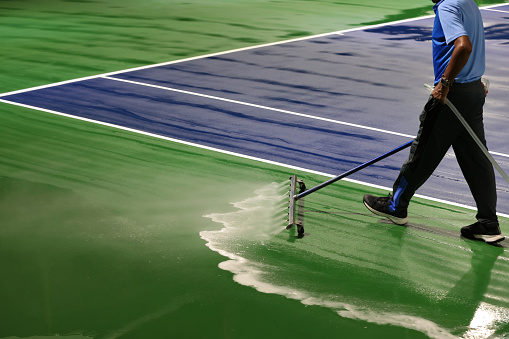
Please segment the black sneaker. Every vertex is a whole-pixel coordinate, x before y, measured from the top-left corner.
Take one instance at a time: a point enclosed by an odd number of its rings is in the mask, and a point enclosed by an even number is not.
[[[501,241],[506,238],[501,234],[500,228],[498,222],[477,222],[475,223],[461,228],[461,233],[465,238],[477,240],[482,240],[488,243],[493,243]]]
[[[406,210],[400,211],[391,211],[390,204],[392,197],[390,194],[386,197],[377,197],[370,194],[366,194],[363,199],[365,206],[373,213],[379,216],[387,218],[394,223],[398,225],[405,225],[408,221],[407,212]]]

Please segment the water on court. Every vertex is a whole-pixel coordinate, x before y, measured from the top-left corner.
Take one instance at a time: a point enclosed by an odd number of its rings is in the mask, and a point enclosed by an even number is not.
[[[359,229],[358,238],[363,238],[356,248],[344,244],[355,234],[343,234],[342,241],[336,232],[321,227],[302,239],[297,239],[294,231],[285,231],[280,211],[287,208],[287,194],[281,194],[286,185],[273,183],[256,190],[249,198],[231,204],[239,210],[233,212],[208,214],[204,216],[222,225],[221,229],[213,231],[201,231],[200,236],[207,241],[207,246],[227,258],[218,267],[234,274],[233,279],[239,284],[251,287],[262,293],[275,294],[300,301],[303,305],[325,307],[343,318],[360,320],[379,325],[392,325],[420,332],[429,337],[439,339],[456,338],[463,333],[465,337],[486,338],[497,331],[496,317],[489,326],[480,317],[484,314],[496,312],[503,317],[509,316],[509,310],[503,307],[487,306],[468,296],[468,287],[450,282],[452,276],[442,275],[449,267],[445,265],[431,274],[426,267],[417,267],[422,255],[430,255],[430,261],[441,261],[444,252],[432,257],[437,245],[436,239],[430,240],[420,234],[404,232],[404,227],[381,226],[375,233],[383,238],[381,243],[362,234],[367,229],[372,233],[371,224]],[[465,309],[473,308],[471,321],[465,317],[443,319],[457,304],[451,301],[457,301],[457,288],[462,289],[467,301]],[[462,268],[466,285],[472,283],[467,279],[489,275],[489,264],[483,268],[476,267],[468,270],[468,266]],[[335,217],[337,222],[341,220],[335,214],[315,213],[311,209],[305,212],[313,224],[321,219],[328,223]],[[472,250],[462,247],[455,256],[468,258]],[[503,249],[481,261],[494,263],[498,255],[503,254]],[[352,218],[349,227],[357,227],[360,220],[345,213],[344,218]],[[438,245],[441,251],[450,252],[454,246],[450,244]],[[361,251],[359,246],[366,246],[367,250]],[[372,246],[382,246],[379,250]],[[481,322],[483,327],[475,326]]]

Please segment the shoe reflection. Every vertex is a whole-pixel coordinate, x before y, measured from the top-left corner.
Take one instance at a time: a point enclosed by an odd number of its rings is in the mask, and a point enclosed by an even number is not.
[[[497,333],[505,330],[500,326],[509,320],[509,308],[495,306],[485,302],[487,289],[490,283],[493,269],[499,256],[504,253],[504,248],[499,245],[489,245],[479,242],[465,239],[465,244],[469,246],[472,252],[471,263],[471,267],[442,300],[441,299],[437,306],[444,318],[444,324],[449,328],[453,329],[453,333],[459,335],[463,338],[488,338]]]

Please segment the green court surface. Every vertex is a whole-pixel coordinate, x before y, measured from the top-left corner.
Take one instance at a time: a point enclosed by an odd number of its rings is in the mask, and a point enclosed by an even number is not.
[[[285,180],[295,173],[310,187],[328,178],[314,174],[15,106],[0,103],[0,333],[0,338],[258,338],[509,338],[509,256],[506,249],[459,238],[459,228],[473,220],[474,211],[417,197],[412,205],[410,226],[402,227],[379,221],[362,206],[362,195],[367,192],[383,193],[387,191],[344,180],[307,197],[305,221],[307,236],[297,240],[294,231],[284,230],[281,214],[273,216],[284,209]],[[122,1],[38,1],[0,1],[3,48],[0,78],[0,93],[74,78],[297,37],[430,14],[431,1],[387,1],[195,1],[134,0]]]

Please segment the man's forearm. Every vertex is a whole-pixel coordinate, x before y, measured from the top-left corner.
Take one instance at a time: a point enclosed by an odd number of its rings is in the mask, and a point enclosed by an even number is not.
[[[455,46],[449,64],[444,73],[444,77],[452,81],[456,78],[468,61],[472,50],[472,45],[470,40],[468,36],[462,36],[458,38],[454,41]]]
[[[469,37],[465,35],[458,38],[454,41],[454,45],[455,45],[451,59],[445,71],[443,76],[447,82],[451,84],[461,71],[467,63],[469,59],[470,55],[472,51],[472,45]],[[445,102],[450,86],[443,86],[441,82],[439,82],[432,92],[433,97],[445,104]]]

